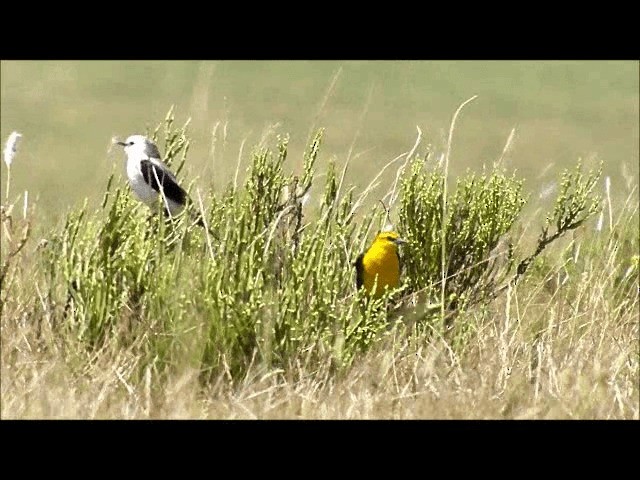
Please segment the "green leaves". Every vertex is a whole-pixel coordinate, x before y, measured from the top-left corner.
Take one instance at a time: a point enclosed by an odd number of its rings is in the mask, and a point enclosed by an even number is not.
[[[495,170],[479,175],[470,173],[458,179],[455,191],[447,200],[446,273],[446,297],[452,299],[452,306],[461,297],[468,300],[485,296],[497,282],[492,270],[496,263],[490,261],[495,254],[506,256],[506,252],[494,252],[500,241],[512,228],[525,203],[522,193],[522,182],[508,176],[501,170]],[[411,292],[426,291],[426,298],[434,297],[440,285],[442,274],[442,261],[443,187],[445,179],[442,170],[427,167],[425,158],[417,157],[412,163],[408,174],[402,182],[402,199],[400,217],[403,233],[409,242],[405,249],[404,264]]]
[[[582,172],[582,166],[580,160],[573,172],[564,170],[558,196],[556,200],[552,216],[547,216],[543,237],[547,234],[550,224],[554,224],[557,232],[565,232],[577,228],[588,218],[598,211],[601,198],[593,193],[594,188],[602,172],[602,163],[596,171],[591,171],[585,176]]]
[[[287,171],[289,137],[278,137],[273,147],[264,143],[252,153],[244,185],[231,184],[219,194],[212,192],[207,197],[206,221],[219,238],[207,238],[205,230],[191,224],[185,215],[169,220],[153,215],[109,178],[100,210],[88,213],[86,206],[69,214],[65,226],[52,237],[45,262],[50,299],[58,306],[56,324],[90,349],[107,341],[138,342],[146,354],[141,369],[151,365],[160,370],[185,362],[201,371],[205,383],[223,371],[232,379],[241,378],[251,365],[288,368],[302,361],[312,365],[330,360],[336,368],[347,368],[358,355],[382,341],[395,314],[389,295],[367,303],[356,289],[353,262],[369,239],[372,224],[384,213],[376,206],[361,214],[354,199],[354,188],[343,188],[334,161],[326,162],[324,182],[314,186],[323,131],[319,129],[303,155],[301,176]],[[420,294],[408,315],[424,312],[424,318],[435,319],[440,313],[442,266],[446,267],[445,299],[447,314],[495,297],[512,266],[513,251],[509,235],[525,204],[522,182],[498,169],[478,174],[468,173],[457,180],[453,193],[444,199],[445,175],[441,168],[428,166],[426,158],[414,157],[401,182],[400,231],[409,242],[403,249],[405,293]],[[543,230],[540,247],[579,225],[598,208],[593,191],[599,172],[583,176],[578,170],[564,174],[557,203]],[[164,142],[168,160],[184,165],[188,150],[187,122],[176,130],[172,109],[153,135],[155,140],[164,124]],[[515,277],[523,274],[539,250],[520,263]],[[443,263],[442,228],[447,228]],[[443,200],[447,202],[446,217],[443,213]],[[557,232],[547,232],[552,224]]]
[[[594,173],[591,169],[585,179],[580,161],[572,174],[568,170],[563,171],[560,189],[552,214],[547,216],[534,252],[519,263],[512,283],[516,283],[532,263],[549,244],[561,237],[569,231],[577,228],[599,210],[600,196],[592,192],[602,172],[602,163]],[[549,233],[550,226],[555,223],[555,231]]]

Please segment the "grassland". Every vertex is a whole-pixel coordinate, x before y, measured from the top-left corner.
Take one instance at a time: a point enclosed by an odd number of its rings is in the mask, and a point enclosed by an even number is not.
[[[4,140],[13,129],[25,134],[24,164],[30,166],[13,172],[15,192],[28,189],[41,198],[40,211],[53,220],[62,218],[60,211],[81,203],[86,196],[97,205],[105,180],[113,169],[122,173],[122,153],[108,150],[112,136],[125,136],[155,125],[174,104],[178,121],[191,117],[192,148],[186,175],[202,189],[223,187],[234,175],[240,146],[245,137],[247,150],[259,141],[266,128],[279,123],[278,132],[291,134],[289,161],[292,169],[300,168],[303,149],[315,127],[326,128],[321,163],[333,157],[343,165],[351,151],[352,161],[345,180],[363,189],[379,167],[413,146],[417,125],[425,133],[425,142],[442,146],[453,112],[462,101],[476,94],[480,97],[460,120],[450,168],[453,176],[494,161],[500,154],[513,127],[517,133],[508,166],[518,171],[535,194],[563,168],[574,164],[578,157],[602,160],[617,189],[625,167],[629,178],[638,177],[638,62],[418,62],[331,62],[327,61],[267,62],[236,61],[218,62],[90,62],[2,62],[0,135]],[[218,122],[216,147],[212,148],[212,132]]]
[[[11,170],[11,189],[6,199],[8,171],[2,164],[2,262],[9,265],[2,287],[1,415],[9,418],[639,418],[638,217],[638,62],[2,62],[2,140],[14,129],[25,135]],[[507,175],[523,180],[525,208],[502,226],[520,261],[535,249],[545,218],[561,188],[560,173],[581,158],[586,169],[604,166],[591,194],[599,197],[598,211],[538,255],[525,276],[490,298],[457,309],[453,327],[445,331],[429,303],[438,302],[438,294],[419,295],[438,278],[433,252],[414,266],[425,240],[421,221],[406,217],[407,207],[423,193],[410,189],[403,160],[425,161],[423,171],[439,171],[438,158],[445,151],[451,116],[461,101],[478,94],[457,120],[446,176],[453,194],[471,171],[502,179],[492,165],[499,159]],[[222,237],[217,241],[181,222],[175,235],[153,228],[125,189],[121,153],[110,149],[110,138],[155,128],[171,105],[177,106],[175,128],[192,118],[184,138],[190,145],[180,177],[202,196],[206,216]],[[390,221],[410,236],[408,295],[361,311],[349,264],[378,228]],[[297,233],[296,218],[277,206],[293,172],[304,181],[312,164],[311,198],[303,204],[306,228]],[[377,202],[389,192],[400,195],[388,219]],[[309,144],[318,127],[325,128],[321,146],[311,162]],[[505,198],[521,195],[508,180],[500,180]],[[286,157],[276,164],[283,151],[276,134],[289,134]],[[503,263],[497,270],[507,280],[516,266]],[[398,160],[367,188],[385,164],[403,154]],[[451,258],[457,233],[452,229],[448,244]],[[482,225],[493,225],[490,209]],[[477,292],[464,284],[457,293]],[[423,134],[414,151],[418,126]],[[472,246],[479,239],[460,236]],[[30,200],[23,215],[25,189]]]

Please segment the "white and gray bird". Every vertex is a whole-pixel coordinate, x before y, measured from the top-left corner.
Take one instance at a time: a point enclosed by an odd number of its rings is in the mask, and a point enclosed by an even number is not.
[[[175,176],[163,162],[157,146],[149,139],[142,135],[131,135],[123,142],[119,141],[115,143],[122,145],[127,156],[126,170],[131,188],[137,198],[154,210],[158,204],[158,196],[162,194],[162,203],[164,207],[165,214],[172,216],[178,215],[184,208],[188,198],[185,190],[179,185]]]
[[[190,201],[186,191],[179,185],[175,176],[163,162],[157,146],[149,139],[142,135],[131,135],[124,142],[116,140],[116,144],[123,146],[127,157],[126,170],[130,186],[136,197],[154,210],[158,207],[158,197],[162,195],[163,212],[170,217],[180,214]],[[213,236],[217,238],[213,231],[206,226],[200,214],[192,212],[192,216],[198,225],[204,228]]]

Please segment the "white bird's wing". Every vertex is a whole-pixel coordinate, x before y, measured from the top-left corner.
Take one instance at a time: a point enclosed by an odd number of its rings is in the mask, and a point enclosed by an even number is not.
[[[177,180],[175,176],[171,171],[169,168],[163,161],[156,157],[148,157],[148,160],[155,165],[156,168],[162,171],[166,175],[168,175],[170,179],[177,183]]]
[[[175,177],[171,171],[160,161],[154,158],[140,160],[140,170],[145,182],[154,190],[160,193],[161,188],[167,198],[179,204],[184,205],[187,197],[186,191],[179,186]]]

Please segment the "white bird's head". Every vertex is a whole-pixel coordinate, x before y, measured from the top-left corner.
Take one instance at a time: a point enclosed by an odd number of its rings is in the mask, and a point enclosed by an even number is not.
[[[124,150],[128,157],[144,157],[161,159],[161,156],[157,147],[150,139],[142,135],[130,135],[124,142],[120,141],[116,142],[116,144],[123,146]]]

